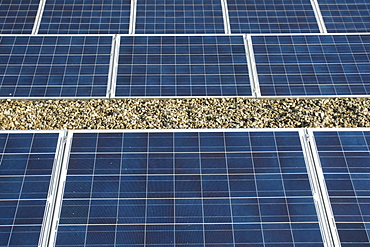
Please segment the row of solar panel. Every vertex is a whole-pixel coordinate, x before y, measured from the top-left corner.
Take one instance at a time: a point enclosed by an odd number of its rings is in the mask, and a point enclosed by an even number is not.
[[[189,1],[177,0],[106,0],[102,1],[94,0],[48,0],[44,1],[36,0],[2,0],[0,7],[0,33],[5,34],[59,34],[140,34],[211,33],[223,33],[231,31],[231,33],[302,33],[335,32],[370,32],[370,5],[364,0],[276,0],[193,0]]]
[[[0,246],[7,246],[127,246],[325,246],[366,246],[370,244],[370,205],[369,201],[370,149],[370,129],[265,129],[261,130],[196,130],[156,131],[140,130],[134,131],[110,130],[70,131],[66,137],[64,131],[0,131]]]
[[[370,35],[364,34],[305,34],[290,35],[184,35],[174,36],[106,35],[88,36],[77,35],[35,36],[21,35],[16,36],[0,35],[0,98],[46,97],[50,98],[65,97],[113,97],[193,97],[216,96],[264,97],[307,96],[361,96],[370,94]]]

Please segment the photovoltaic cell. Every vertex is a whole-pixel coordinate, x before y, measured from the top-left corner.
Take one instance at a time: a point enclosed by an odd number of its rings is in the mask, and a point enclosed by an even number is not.
[[[230,24],[232,33],[318,33],[320,32],[310,0],[239,0],[227,0],[229,13]]]
[[[112,36],[0,36],[0,97],[98,97],[105,97],[107,92],[107,88],[112,40]]]
[[[39,4],[39,0],[0,0],[0,34],[31,34],[34,24]]]
[[[39,34],[128,34],[130,18],[130,12],[131,0],[61,0],[47,0],[45,6],[39,29]]]
[[[66,181],[63,195],[61,199],[61,212],[58,220],[56,246],[183,246],[323,246],[317,217],[298,131],[232,132],[115,132],[74,132],[69,155],[68,169],[61,181]]]
[[[23,133],[1,132],[0,135],[0,246],[38,246],[44,220],[44,216],[49,189],[58,143],[59,133],[46,133],[24,132]]]
[[[291,36],[253,36],[252,38],[259,83],[262,96],[294,96],[349,95],[368,95],[370,92],[370,35],[295,35]]]
[[[248,96],[252,96],[248,73],[247,58],[242,36],[121,36],[118,70],[117,74],[116,97],[155,96]]]
[[[192,34],[221,33],[225,33],[222,9],[221,0],[150,0],[137,0],[136,26],[135,33],[140,34]]]
[[[370,182],[369,178],[370,174],[370,153],[369,149],[370,137],[370,131],[314,131],[314,135],[321,164],[334,216],[337,229],[342,246],[365,246],[370,244],[370,203],[369,199],[370,193]]]
[[[364,0],[318,0],[322,15],[328,32],[348,33],[351,32],[370,32],[370,7],[368,1]]]

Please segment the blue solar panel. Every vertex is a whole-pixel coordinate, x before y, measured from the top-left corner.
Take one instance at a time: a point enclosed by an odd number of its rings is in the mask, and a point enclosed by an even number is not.
[[[39,29],[39,34],[128,34],[129,29],[131,0],[70,0],[47,0],[45,6]]]
[[[224,96],[251,96],[251,87],[249,81],[247,61],[246,53],[242,36],[125,36],[121,36],[121,43],[117,76],[116,97],[147,96]]]
[[[202,132],[147,132],[143,131],[131,132],[83,132],[74,132],[68,160],[68,170],[61,182],[66,181],[61,203],[61,212],[59,218],[54,219],[58,222],[57,229],[56,246],[235,246],[323,246],[321,235],[298,131]]]
[[[296,35],[292,36],[252,36],[256,64],[260,88],[262,96],[279,96],[340,95],[368,95],[370,91],[370,35]]]
[[[34,25],[35,19],[39,5],[39,0],[2,0],[0,3],[0,34],[31,34]]]
[[[57,148],[59,136],[57,132],[52,133],[18,132],[0,132],[0,246],[38,246],[43,225],[45,220],[44,216],[49,189]]]
[[[231,30],[232,33],[319,33],[320,31],[317,22],[310,0],[252,0],[227,0],[228,4],[229,15]]]
[[[341,33],[358,32],[370,32],[370,6],[368,0],[318,0],[322,15],[328,32],[337,32]]]
[[[349,131],[314,131],[314,135],[323,172],[339,236],[342,246],[368,246],[370,243],[369,232],[370,234],[370,205],[369,201],[370,191],[370,182],[369,178],[370,174],[370,132],[353,130]]]
[[[98,97],[105,97],[107,92],[108,79],[112,41],[112,36],[4,36],[0,36],[0,97],[89,97],[93,96]]]
[[[198,33],[202,34],[207,33],[225,33],[222,9],[221,0],[150,0],[137,0],[136,26],[135,33],[142,34],[182,34],[189,33],[191,34]]]

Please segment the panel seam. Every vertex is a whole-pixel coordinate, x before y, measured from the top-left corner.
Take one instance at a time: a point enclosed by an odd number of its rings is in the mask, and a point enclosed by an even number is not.
[[[244,36],[243,34],[244,43],[246,52],[249,78],[251,87],[252,95],[253,97],[257,98],[261,97],[260,87],[258,79],[256,64],[255,60],[254,55],[252,40],[251,35],[249,35],[245,34]]]
[[[66,180],[68,165],[73,134],[75,132],[66,130],[63,139],[61,155],[60,162],[61,164],[58,171],[59,175],[56,186],[57,188],[55,194],[54,204],[52,216],[52,221],[50,226],[48,242],[46,246],[51,247],[55,246],[56,242],[57,233],[62,206],[63,196]]]
[[[113,36],[112,44],[111,59],[110,63],[111,65],[109,71],[109,75],[107,89],[107,95],[108,99],[113,98],[115,97],[116,91],[116,83],[117,79],[118,63],[119,58],[120,42],[120,36],[116,34],[116,35]]]
[[[230,22],[229,17],[228,11],[227,0],[221,0],[222,11],[223,13],[223,18],[224,24],[225,34],[231,34]]]
[[[39,4],[38,10],[36,15],[34,25],[31,34],[33,35],[37,35],[39,31],[40,23],[41,25],[41,20],[43,16],[44,8],[45,8],[46,0],[41,0]]]
[[[133,0],[131,1],[130,16],[130,21],[129,30],[129,34],[135,34],[136,19],[137,5],[137,0]]]
[[[338,233],[335,225],[334,218],[325,182],[323,173],[317,151],[316,144],[313,137],[313,131],[310,129],[304,129],[304,136],[302,142],[302,146],[304,149],[306,154],[308,174],[310,179],[310,181],[313,186],[313,195],[318,216],[323,238],[327,247],[339,247],[341,246]]]
[[[41,246],[48,246],[50,239],[50,237],[56,204],[58,189],[60,178],[62,164],[66,146],[67,131],[63,131],[59,134],[59,138],[55,156],[53,168],[49,190],[48,194],[48,198],[47,200],[50,205],[48,214],[49,219],[47,222],[47,226],[44,226],[44,233],[45,235],[41,244]]]
[[[327,33],[326,25],[325,24],[320,8],[317,0],[310,0],[311,2],[312,7],[315,15],[318,26],[321,33]]]

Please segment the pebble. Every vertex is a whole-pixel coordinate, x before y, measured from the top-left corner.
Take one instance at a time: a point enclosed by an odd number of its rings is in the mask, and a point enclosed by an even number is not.
[[[309,98],[267,99],[232,98],[195,98],[191,99],[122,99],[60,100],[1,100],[0,107],[0,130],[33,130],[56,129],[184,129],[207,128],[289,128],[318,127],[370,127],[370,99],[364,98],[331,98],[313,99]]]

